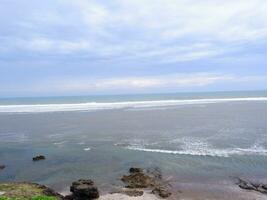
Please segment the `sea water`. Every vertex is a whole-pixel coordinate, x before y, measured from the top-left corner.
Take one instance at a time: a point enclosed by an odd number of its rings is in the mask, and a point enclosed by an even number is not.
[[[171,182],[212,183],[225,180],[229,180],[233,177],[242,177],[263,180],[267,180],[267,92],[262,91],[258,92],[229,92],[166,94],[138,95],[67,97],[11,98],[0,100],[0,164],[6,164],[6,169],[0,172],[0,181],[31,181],[49,185],[60,191],[66,189],[72,181],[81,178],[92,178],[101,188],[107,188],[112,185],[120,185],[119,177],[126,173],[128,168],[134,166],[146,168],[159,168],[165,177],[169,177]],[[39,154],[46,155],[46,160],[38,162],[32,162],[32,157]]]

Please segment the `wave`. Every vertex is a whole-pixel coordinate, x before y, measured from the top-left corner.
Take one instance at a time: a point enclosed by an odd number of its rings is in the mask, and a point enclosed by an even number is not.
[[[130,150],[155,153],[172,154],[200,156],[225,157],[229,157],[235,155],[256,155],[267,156],[267,150],[262,145],[262,141],[257,141],[253,144],[245,148],[237,147],[239,146],[229,148],[229,147],[222,148],[218,148],[209,141],[205,139],[201,139],[192,137],[184,137],[177,140],[173,140],[166,143],[165,142],[159,143],[140,141],[128,143],[121,143],[120,147]],[[173,149],[168,149],[171,147]],[[170,145],[167,144],[172,144]]]
[[[125,109],[129,108],[133,109],[137,108],[146,108],[165,107],[183,105],[207,104],[212,103],[234,102],[249,101],[267,101],[267,97],[251,97],[249,98],[232,98],[210,99],[199,99],[177,100],[166,100],[144,101],[137,101],[115,102],[104,103],[96,102],[81,103],[73,104],[45,104],[23,105],[0,105],[0,113],[28,113],[49,112],[56,112],[79,111],[92,111],[96,110],[117,109]]]
[[[0,143],[22,143],[27,142],[31,139],[29,137],[26,133],[10,132],[3,132],[1,133],[0,134]]]
[[[173,154],[185,155],[202,156],[222,157],[229,157],[233,155],[261,155],[266,156],[267,154],[267,150],[261,147],[257,148],[253,148],[255,147],[245,149],[243,148],[223,149],[209,149],[189,150],[173,150],[157,149],[145,148],[129,146],[125,149],[139,151],[156,153]]]

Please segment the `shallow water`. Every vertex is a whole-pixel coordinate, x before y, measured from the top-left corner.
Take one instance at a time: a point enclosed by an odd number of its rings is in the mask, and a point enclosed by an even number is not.
[[[212,183],[225,180],[229,180],[233,177],[240,176],[260,180],[267,180],[267,101],[228,101],[223,102],[165,106],[144,108],[120,108],[116,109],[67,112],[50,112],[8,113],[0,112],[0,162],[8,166],[0,175],[0,181],[32,181],[49,185],[60,191],[66,189],[73,180],[80,178],[93,178],[101,188],[108,188],[113,184],[122,184],[117,178],[126,173],[129,167],[136,166],[147,168],[158,167],[162,170],[164,176],[174,183]],[[44,161],[32,162],[32,156],[42,154],[48,158]]]

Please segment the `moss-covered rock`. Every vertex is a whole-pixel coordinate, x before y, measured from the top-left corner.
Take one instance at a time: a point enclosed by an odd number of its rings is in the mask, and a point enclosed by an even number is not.
[[[45,186],[33,183],[0,183],[0,200],[58,200],[63,199],[61,195],[55,192],[51,189]]]

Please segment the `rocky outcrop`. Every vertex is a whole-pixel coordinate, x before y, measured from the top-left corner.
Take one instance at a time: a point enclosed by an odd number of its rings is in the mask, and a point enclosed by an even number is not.
[[[153,177],[151,177],[147,174],[144,173],[142,169],[138,168],[130,168],[129,172],[131,173],[128,175],[124,175],[121,179],[126,185],[127,188],[146,188],[151,187],[156,184],[155,183]]]
[[[265,194],[267,194],[267,184],[260,183],[256,183],[251,181],[247,181],[240,178],[238,178],[238,180],[237,185],[241,188],[247,190],[251,190],[259,192]]]
[[[35,161],[45,160],[46,159],[45,156],[41,155],[40,155],[33,157],[32,160]]]
[[[73,182],[70,188],[70,191],[73,193],[65,198],[65,199],[72,200],[90,200],[99,198],[99,192],[97,187],[95,186],[93,181],[89,179],[90,180],[86,180],[80,179],[80,180]]]
[[[64,197],[50,188],[46,187],[46,186],[34,183],[24,182],[14,182],[12,183],[0,183],[0,190],[2,193],[1,197],[3,197],[5,199],[32,199],[32,198],[37,196],[41,196],[45,199],[46,197],[49,198],[53,197],[53,199],[60,200]]]
[[[125,175],[120,179],[125,183],[125,187],[128,188],[132,189],[145,188],[152,189],[152,193],[159,196],[163,198],[167,198],[172,195],[171,194],[170,189],[168,184],[164,183],[160,170],[157,169],[153,170],[146,170],[146,171],[140,168],[130,168],[129,171],[129,175]]]

